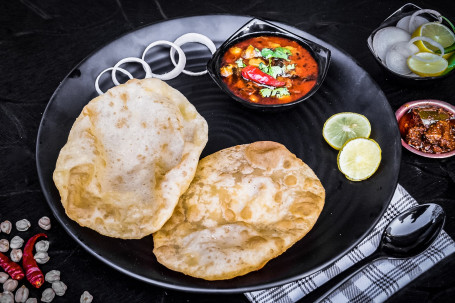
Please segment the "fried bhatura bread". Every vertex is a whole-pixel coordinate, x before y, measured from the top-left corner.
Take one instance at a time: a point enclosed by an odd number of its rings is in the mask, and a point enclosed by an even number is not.
[[[67,142],[60,152],[53,177],[67,215],[82,226],[86,226],[106,236],[128,239],[139,239],[160,229],[171,215],[181,194],[186,190],[194,176],[200,155],[208,140],[208,127],[205,120],[182,94],[159,79],[138,80],[134,79],[112,89],[89,102],[84,108],[72,127]]]
[[[181,197],[172,216],[162,229],[153,234],[154,242],[154,253],[160,263],[169,268],[191,276],[209,280],[217,280],[228,279],[260,269],[270,260],[281,254],[303,237],[311,230],[322,210],[325,198],[325,191],[321,183],[310,167],[279,143],[267,141],[261,141],[250,144],[236,146],[219,151],[202,159],[198,166],[195,177],[186,192]]]

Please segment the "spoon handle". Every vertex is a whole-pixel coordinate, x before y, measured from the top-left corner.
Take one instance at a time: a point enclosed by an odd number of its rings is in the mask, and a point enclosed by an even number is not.
[[[319,302],[321,301],[353,276],[360,271],[370,263],[381,257],[382,253],[378,251],[354,264],[352,266],[331,279],[313,291],[308,294],[303,298],[301,302]]]

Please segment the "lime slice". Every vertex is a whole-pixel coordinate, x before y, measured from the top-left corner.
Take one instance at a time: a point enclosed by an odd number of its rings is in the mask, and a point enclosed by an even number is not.
[[[337,161],[339,170],[346,176],[346,178],[352,181],[362,181],[372,176],[378,168],[381,161],[381,149],[377,142],[372,139],[364,138],[356,138],[346,142],[338,154]]]
[[[430,77],[442,75],[448,66],[448,61],[442,57],[432,53],[422,52],[416,54],[412,56],[407,59],[407,64],[410,69],[416,74],[423,77]],[[430,62],[421,61],[418,58],[425,60]]]
[[[343,112],[334,115],[329,118],[325,123],[323,127],[323,136],[324,138],[330,146],[338,150],[342,147],[345,142],[353,138],[362,137],[369,137],[371,130],[371,126],[369,120],[364,116],[360,114],[349,112]]]
[[[455,35],[449,28],[444,25],[440,23],[434,22],[429,22],[431,23],[426,23],[417,28],[412,35],[412,38],[417,37],[427,37],[440,44],[445,48],[451,45],[455,42]],[[416,41],[415,44],[420,50],[422,52],[433,52],[439,49],[425,41]],[[448,58],[451,53],[449,53],[444,55],[444,58]]]

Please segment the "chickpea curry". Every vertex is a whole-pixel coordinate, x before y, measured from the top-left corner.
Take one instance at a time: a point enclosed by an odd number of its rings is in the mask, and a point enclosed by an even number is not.
[[[232,92],[240,98],[253,103],[266,104],[280,104],[292,102],[306,95],[316,84],[318,73],[318,64],[309,51],[297,42],[283,37],[273,36],[259,36],[244,40],[229,48],[222,58],[220,71],[223,81]]]

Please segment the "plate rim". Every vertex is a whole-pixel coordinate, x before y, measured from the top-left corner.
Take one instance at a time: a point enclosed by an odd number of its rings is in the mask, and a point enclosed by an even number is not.
[[[223,14],[206,14],[204,15],[192,15],[180,17],[176,17],[149,23],[138,27],[124,33],[114,38],[92,51],[74,66],[70,71],[62,80],[51,96],[43,112],[37,133],[35,148],[35,161],[40,187],[47,203],[51,209],[54,216],[67,233],[82,247],[89,253],[105,264],[131,277],[152,285],[169,289],[194,293],[223,294],[232,294],[250,292],[283,285],[296,281],[329,267],[358,245],[377,225],[383,216],[389,206],[398,184],[398,178],[402,154],[401,143],[399,146],[397,157],[397,172],[391,185],[393,189],[389,194],[386,202],[382,204],[382,208],[377,217],[368,229],[359,236],[357,240],[334,258],[306,272],[279,281],[264,283],[259,285],[230,288],[201,287],[176,285],[159,281],[139,275],[131,271],[127,270],[98,254],[75,235],[64,221],[60,219],[60,215],[56,207],[51,201],[50,193],[44,187],[43,173],[40,167],[40,138],[42,134],[44,125],[44,120],[49,109],[55,101],[56,97],[65,81],[69,78],[75,70],[87,60],[102,49],[113,42],[142,29],[158,24],[181,19],[216,17],[234,17],[257,18],[249,15]],[[355,63],[369,75],[372,83],[384,97],[391,112],[394,113],[385,94],[379,85],[363,67],[349,54],[343,49],[328,43],[324,40],[317,37],[321,41],[331,46]],[[314,35],[285,22],[265,18],[263,19],[279,26],[286,26],[309,34],[314,37]]]

